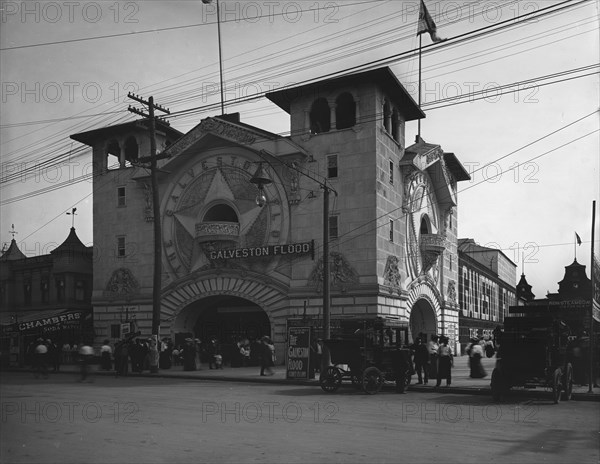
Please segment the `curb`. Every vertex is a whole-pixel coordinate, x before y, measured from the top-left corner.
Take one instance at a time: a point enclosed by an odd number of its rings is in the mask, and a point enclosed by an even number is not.
[[[174,374],[166,373],[162,374],[158,373],[140,373],[130,374],[126,377],[135,378],[161,378],[203,381],[240,382],[247,383],[307,386],[315,388],[320,388],[318,380],[305,380],[265,377],[236,377],[224,375],[214,376],[205,376],[201,374]],[[406,392],[462,394],[479,395],[492,397],[491,387],[462,387],[458,386],[446,387],[429,387],[412,384],[407,387]],[[552,399],[552,392],[540,389],[514,389],[509,391],[507,398],[522,396],[534,398]],[[570,401],[583,401],[600,402],[600,394],[578,393],[574,392]],[[114,371],[93,371],[94,375],[115,377]],[[21,369],[9,368],[0,370],[0,372],[16,372],[31,373],[29,369]],[[77,370],[65,371],[52,372],[52,375],[59,374],[79,375]],[[395,390],[395,385],[389,383],[382,386],[386,390]]]

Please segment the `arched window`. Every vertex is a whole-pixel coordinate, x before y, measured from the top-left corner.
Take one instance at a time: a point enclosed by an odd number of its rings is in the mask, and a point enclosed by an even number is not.
[[[125,157],[127,161],[137,161],[139,153],[139,148],[136,139],[132,136],[127,138],[124,146],[125,150]]]
[[[209,209],[206,213],[204,217],[204,221],[207,222],[213,221],[216,222],[239,222],[238,217],[234,210],[229,206],[225,204],[217,204]]]
[[[429,234],[430,232],[429,218],[426,215],[422,217],[420,227],[420,233],[423,234]]]
[[[389,102],[385,99],[383,106],[383,123],[384,127],[388,133],[391,133],[391,110]]]
[[[356,124],[356,105],[353,96],[349,93],[341,93],[336,100],[336,129],[344,129],[352,127]]]
[[[330,129],[330,109],[327,100],[323,98],[320,98],[314,101],[310,113],[310,134],[318,134],[324,132],[328,132]]]

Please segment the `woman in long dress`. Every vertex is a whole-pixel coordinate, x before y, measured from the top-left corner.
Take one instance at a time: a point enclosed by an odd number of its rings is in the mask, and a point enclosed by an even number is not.
[[[482,346],[477,339],[473,339],[471,344],[468,349],[470,370],[470,378],[483,378],[487,376],[487,374],[482,364],[482,360],[484,353]]]
[[[438,373],[436,386],[439,387],[442,379],[446,379],[446,386],[451,386],[451,369],[453,365],[453,354],[451,349],[448,345],[449,339],[445,336],[440,338],[440,346],[438,350]]]

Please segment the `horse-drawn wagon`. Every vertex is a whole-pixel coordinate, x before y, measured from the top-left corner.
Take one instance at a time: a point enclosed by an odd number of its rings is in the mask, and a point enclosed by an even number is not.
[[[491,382],[491,388],[493,399],[498,402],[512,387],[521,387],[528,388],[543,387],[551,390],[554,402],[558,403],[560,399],[569,400],[572,394],[573,380],[573,368],[568,358],[568,347],[570,331],[568,325],[561,319],[550,313],[544,316],[540,315],[529,315],[518,317],[507,317],[504,321],[504,330],[499,334],[498,341],[499,347],[496,366],[492,373]]]

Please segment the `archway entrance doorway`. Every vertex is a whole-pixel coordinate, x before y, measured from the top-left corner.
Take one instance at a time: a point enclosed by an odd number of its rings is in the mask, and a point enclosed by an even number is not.
[[[238,297],[224,295],[208,297],[194,302],[185,307],[177,316],[174,326],[174,338],[175,346],[184,345],[186,338],[194,338],[200,340],[203,347],[214,337],[217,341],[225,364],[235,364],[238,357],[240,343],[249,346],[253,364],[258,350],[257,343],[260,338],[265,335],[271,336],[271,326],[268,315],[261,307],[248,300]]]
[[[437,323],[435,311],[430,302],[424,298],[420,298],[413,305],[410,316],[410,325],[413,342],[420,335],[425,337],[423,341],[425,343],[430,340],[432,334],[437,334]]]

